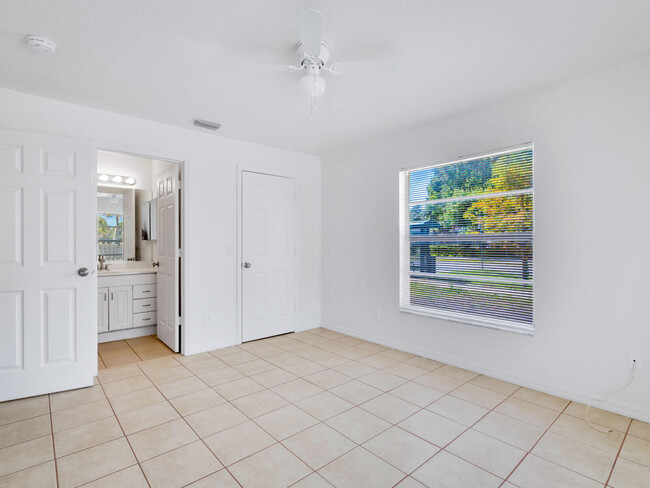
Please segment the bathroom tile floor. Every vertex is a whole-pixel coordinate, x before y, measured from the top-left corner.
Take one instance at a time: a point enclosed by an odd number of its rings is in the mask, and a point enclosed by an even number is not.
[[[650,425],[601,410],[591,410],[592,421],[610,434],[593,430],[583,419],[586,406],[321,328],[280,336],[192,356],[176,355],[113,367],[101,370],[94,387],[0,403],[0,487],[167,487],[326,487],[545,488],[575,487],[650,488]]]
[[[103,370],[109,368],[134,364],[140,362],[174,355],[174,352],[171,350],[155,336],[151,335],[129,339],[102,343],[98,344],[98,370]]]

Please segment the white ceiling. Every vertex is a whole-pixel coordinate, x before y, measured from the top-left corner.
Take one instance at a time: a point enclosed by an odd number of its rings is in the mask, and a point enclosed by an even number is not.
[[[650,51],[650,0],[638,0],[182,0],[3,0],[0,9],[0,86],[17,90],[185,127],[196,117],[222,122],[221,135],[320,155],[333,148],[392,131],[405,129],[467,109],[646,54]],[[254,63],[293,63],[298,31],[295,9],[308,5],[324,13],[323,38],[330,43],[331,61],[390,60],[381,71],[334,77],[327,75],[328,87],[314,120],[309,119],[309,101],[296,85],[301,73],[254,73],[234,70],[228,65]],[[26,49],[25,34],[46,35],[58,44],[56,55],[45,55]]]

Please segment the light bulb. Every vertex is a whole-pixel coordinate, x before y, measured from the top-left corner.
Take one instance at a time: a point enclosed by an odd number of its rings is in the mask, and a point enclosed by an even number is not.
[[[98,178],[99,180],[104,182],[108,181],[109,178],[108,175],[104,174],[100,174]]]
[[[136,180],[132,177],[128,177],[127,179],[126,177],[125,183],[131,185],[135,184]]]
[[[324,78],[312,74],[308,74],[308,75],[301,77],[299,81],[299,86],[312,98],[320,96],[325,92],[326,86],[326,82]]]
[[[112,181],[115,183],[122,183],[123,179],[122,176],[113,176]]]

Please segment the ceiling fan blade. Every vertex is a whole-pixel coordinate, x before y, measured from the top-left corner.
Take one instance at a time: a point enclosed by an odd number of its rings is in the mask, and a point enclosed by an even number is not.
[[[270,65],[258,64],[256,65],[231,65],[230,67],[237,70],[245,71],[268,72],[289,72],[298,71],[305,68],[291,65]]]
[[[301,47],[303,52],[312,57],[319,57],[321,49],[322,12],[309,8],[300,8],[298,11],[299,26]]]
[[[362,74],[374,72],[384,69],[387,65],[387,63],[378,61],[359,61],[355,62],[337,62],[332,64],[324,69],[331,74],[336,75]]]

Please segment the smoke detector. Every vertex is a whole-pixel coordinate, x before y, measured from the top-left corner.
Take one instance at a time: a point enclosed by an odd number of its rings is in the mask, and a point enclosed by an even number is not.
[[[29,48],[39,52],[54,53],[56,49],[56,45],[53,41],[42,36],[32,35],[27,35],[25,38]]]

